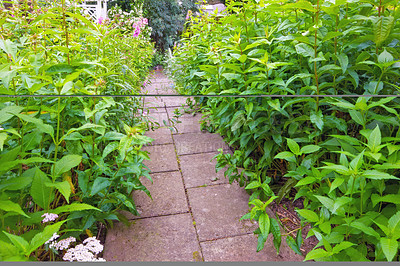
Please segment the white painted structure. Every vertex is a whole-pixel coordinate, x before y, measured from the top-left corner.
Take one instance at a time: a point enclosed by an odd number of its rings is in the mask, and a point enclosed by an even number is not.
[[[107,4],[108,0],[83,0],[78,6],[82,8],[82,13],[87,14],[88,14],[96,21],[100,18],[106,18],[107,16]]]

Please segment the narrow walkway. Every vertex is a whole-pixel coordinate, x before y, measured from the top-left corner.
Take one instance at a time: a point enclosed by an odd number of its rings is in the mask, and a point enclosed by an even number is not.
[[[113,229],[109,229],[106,239],[104,257],[108,261],[299,261],[303,260],[282,242],[281,253],[277,255],[270,238],[261,252],[256,253],[257,237],[252,233],[258,226],[250,221],[238,221],[248,210],[248,194],[236,184],[230,184],[221,171],[215,174],[215,160],[211,161],[219,148],[230,150],[219,135],[200,131],[200,114],[196,115],[184,114],[179,120],[183,122],[177,125],[178,132],[172,132],[166,127],[146,133],[155,140],[152,145],[145,148],[150,154],[151,161],[145,163],[151,170],[153,185],[145,177],[142,182],[149,190],[154,200],[151,200],[143,191],[134,191],[133,196],[141,217],[136,217],[130,214],[131,226],[127,227],[121,223],[116,223]],[[150,115],[161,124],[174,116],[174,110],[185,104],[187,97],[166,97],[152,98],[146,97],[145,101],[148,106],[159,108],[150,111]],[[174,94],[172,83],[161,72],[156,72],[151,85],[146,88],[149,94]]]

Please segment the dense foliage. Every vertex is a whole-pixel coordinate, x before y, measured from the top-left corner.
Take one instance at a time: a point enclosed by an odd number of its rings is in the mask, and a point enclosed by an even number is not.
[[[148,159],[148,154],[140,148],[152,140],[143,135],[148,123],[147,118],[142,116],[143,108],[140,98],[85,97],[100,95],[123,95],[139,93],[147,77],[153,49],[148,36],[121,30],[112,20],[108,25],[102,21],[94,22],[81,15],[74,5],[66,6],[65,1],[52,2],[22,1],[21,5],[15,4],[7,9],[1,8],[0,27],[0,95],[0,146],[0,260],[60,260],[65,252],[55,249],[56,234],[61,235],[60,240],[95,235],[98,223],[107,224],[115,220],[126,221],[120,210],[125,210],[138,215],[130,193],[134,190],[142,190],[149,194],[148,190],[142,185],[139,178],[144,176],[150,179],[149,171],[143,164],[143,160]],[[63,260],[74,260],[73,254],[65,255]],[[97,243],[90,237],[85,243]],[[68,97],[78,94],[82,97]]]
[[[169,48],[172,48],[175,42],[179,40],[179,36],[181,35],[188,11],[190,10],[193,12],[197,11],[196,1],[192,0],[183,0],[179,1],[175,0],[147,0],[143,2],[143,8],[145,15],[149,20],[149,25],[153,30],[151,35],[157,49],[163,52]]]
[[[197,98],[204,115],[203,126],[220,133],[235,150],[234,155],[222,153],[218,157],[217,170],[228,167],[225,173],[231,182],[236,180],[251,193],[249,204],[253,209],[242,218],[258,220],[259,228],[254,232],[259,235],[258,250],[262,249],[269,233],[273,235],[275,247],[279,251],[281,236],[278,221],[266,213],[266,206],[294,192],[294,199],[302,199],[305,208],[297,210],[302,219],[302,227],[287,233],[286,240],[290,247],[299,254],[303,240],[301,233],[307,223],[313,225],[307,236],[315,235],[319,242],[305,259],[342,261],[355,260],[399,260],[400,198],[399,192],[400,146],[400,99],[393,97],[371,97],[367,95],[396,95],[400,87],[400,9],[396,0],[280,1],[249,0],[245,3],[231,1],[224,17],[208,16],[192,17],[180,43],[170,59],[170,72],[182,94],[205,95]],[[320,95],[342,95],[346,97],[314,97]],[[238,97],[214,97],[210,95],[238,95]],[[247,97],[252,95],[265,95],[262,97]]]

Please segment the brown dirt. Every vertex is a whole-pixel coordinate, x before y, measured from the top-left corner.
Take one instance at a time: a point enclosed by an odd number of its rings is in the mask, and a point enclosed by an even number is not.
[[[295,239],[297,233],[296,229],[300,228],[301,224],[300,219],[295,210],[295,208],[301,209],[304,208],[301,199],[297,199],[297,200],[293,202],[290,200],[285,198],[281,200],[280,204],[273,202],[269,207],[276,215],[280,220],[286,232],[287,233],[291,232],[291,236]],[[315,236],[310,237],[306,239],[306,237],[311,227],[310,225],[307,225],[303,228],[302,233],[303,243],[300,249],[303,255],[305,255],[314,248],[318,241]]]

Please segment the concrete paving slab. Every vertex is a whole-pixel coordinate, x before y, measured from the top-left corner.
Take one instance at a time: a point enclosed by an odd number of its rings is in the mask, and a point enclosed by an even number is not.
[[[167,127],[161,127],[154,130],[151,130],[147,131],[145,135],[154,139],[154,140],[149,146],[155,145],[166,144],[172,144],[173,142],[171,134],[171,130]]]
[[[223,141],[222,137],[217,134],[213,134],[208,132],[203,132],[199,133],[195,133],[179,134],[173,136],[175,143],[178,155],[192,154],[197,153],[211,152],[216,151],[220,148],[229,149],[228,145]]]
[[[162,97],[155,97],[157,96],[152,97],[148,96],[150,97],[144,97],[144,103],[145,107],[165,107],[165,105],[161,98]]]
[[[103,258],[109,261],[191,261],[202,260],[199,245],[197,241],[195,231],[190,214],[179,214],[167,216],[157,217],[141,219],[132,221],[130,228],[120,223],[116,223],[113,228],[108,231],[105,243]]]
[[[148,118],[149,120],[157,123],[161,126],[169,126],[170,124],[168,118],[168,116],[166,112],[158,112],[156,113],[150,113]],[[164,122],[165,120],[165,124]]]
[[[133,198],[140,216],[134,216],[130,213],[126,212],[123,213],[130,219],[133,219],[175,214],[184,213],[188,213],[189,211],[184,187],[182,183],[181,175],[179,171],[173,172],[157,173],[151,174],[153,184],[145,177],[141,178],[142,183],[149,191],[152,197],[152,199],[143,191],[135,191],[131,194]]]
[[[188,97],[184,96],[171,96],[169,97],[165,97],[164,96],[163,101],[167,107],[177,107],[184,106],[186,105],[186,101]]]
[[[215,169],[216,159],[212,160],[213,157],[219,153],[213,152],[211,153],[202,153],[198,154],[186,155],[179,156],[180,163],[185,185],[186,188],[190,188],[207,185],[225,184],[229,183],[229,179],[224,177],[224,168],[217,173],[216,173]]]
[[[161,145],[147,146],[142,149],[150,152],[150,160],[151,161],[147,160],[143,163],[150,169],[152,173],[159,172],[171,171],[175,171],[179,170],[176,158],[175,152],[175,148],[173,144],[168,144],[166,145]]]
[[[187,189],[190,207],[191,207],[200,241],[212,240],[222,238],[244,234],[252,232],[258,227],[256,223],[248,220],[238,221],[242,216],[247,213],[249,208],[248,203],[249,195],[245,192],[244,188],[239,187],[236,183],[232,184],[225,184],[213,186],[193,188]]]
[[[263,250],[256,252],[257,248],[257,237],[253,234],[247,234],[249,235],[244,235],[204,242],[200,243],[203,253],[204,261],[211,261],[215,262],[220,261],[229,261],[233,262],[238,261],[248,262],[255,261],[303,261],[303,257],[296,254],[288,247],[285,241],[282,241],[279,254],[278,256],[273,244],[271,234],[268,238]]]
[[[186,113],[182,114],[177,120],[181,122],[180,123],[176,123],[173,132],[173,134],[182,133],[196,133],[201,132],[200,127],[200,123],[201,115],[202,114],[198,113],[194,115]],[[174,110],[178,109],[176,108],[167,108],[167,112],[170,119],[174,118]]]

